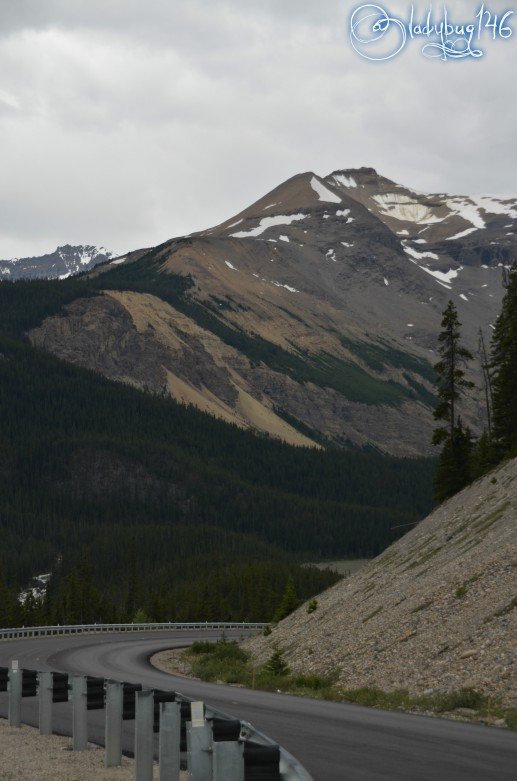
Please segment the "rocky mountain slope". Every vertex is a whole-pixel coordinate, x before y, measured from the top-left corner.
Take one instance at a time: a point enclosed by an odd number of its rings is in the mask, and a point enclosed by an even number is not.
[[[514,662],[516,620],[515,569],[517,558],[517,459],[513,459],[468,488],[435,511],[414,529],[357,573],[320,595],[316,611],[308,615],[306,604],[279,624],[270,637],[250,640],[250,647],[259,661],[267,659],[274,644],[286,650],[287,659],[294,671],[319,674],[338,671],[340,683],[347,689],[376,686],[385,691],[407,689],[413,694],[454,691],[470,686],[489,696],[498,696],[508,707],[517,705],[517,691]]]
[[[70,276],[93,269],[97,264],[106,262],[114,257],[114,253],[110,252],[103,247],[88,246],[84,245],[78,246],[65,245],[59,247],[53,252],[42,256],[25,258],[15,258],[8,260],[0,260],[0,279],[64,279]]]
[[[150,252],[133,253],[97,268],[93,273],[97,295],[78,299],[31,331],[30,340],[58,355],[121,380],[191,403],[226,420],[303,445],[331,441],[338,444],[371,445],[391,454],[427,454],[432,426],[432,369],[441,314],[450,297],[457,303],[467,345],[475,352],[480,327],[487,337],[500,308],[502,268],[517,254],[516,199],[474,198],[417,194],[378,175],[372,168],[335,172],[324,179],[310,172],[293,177],[235,217],[212,229],[168,242]],[[482,427],[482,413],[471,400],[463,416],[474,429]]]

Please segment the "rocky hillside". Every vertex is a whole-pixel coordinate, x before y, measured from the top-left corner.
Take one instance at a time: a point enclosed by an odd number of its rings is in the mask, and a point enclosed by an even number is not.
[[[502,466],[440,507],[413,530],[358,572],[321,595],[316,610],[308,615],[306,604],[276,627],[271,636],[251,641],[251,648],[258,659],[263,662],[271,653],[271,647],[277,644],[286,651],[286,657],[293,670],[305,673],[329,673],[338,670],[340,683],[347,689],[376,686],[387,692],[403,688],[414,694],[454,691],[464,687],[472,687],[490,696],[497,695],[508,707],[517,705],[517,687],[513,668],[516,630],[515,568],[517,564],[517,458]]]
[[[59,247],[53,252],[42,256],[23,258],[15,258],[8,260],[0,260],[0,279],[14,280],[19,279],[65,279],[73,275],[93,269],[97,264],[105,263],[115,255],[103,247],[87,245],[75,246],[65,245]]]
[[[148,253],[136,252],[94,270],[97,295],[81,297],[31,331],[30,340],[57,355],[126,382],[191,403],[224,419],[302,445],[323,443],[369,445],[396,455],[428,455],[432,420],[432,368],[442,311],[451,297],[457,305],[467,345],[476,353],[479,327],[488,335],[500,308],[502,268],[517,254],[517,239],[513,229],[517,216],[517,200],[421,195],[384,178],[371,169],[335,172],[324,179],[310,172],[295,176],[222,225],[188,237],[172,240]],[[475,431],[482,428],[482,412],[471,399],[462,417]]]

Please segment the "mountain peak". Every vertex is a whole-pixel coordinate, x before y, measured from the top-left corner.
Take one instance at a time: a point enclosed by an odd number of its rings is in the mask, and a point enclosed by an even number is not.
[[[114,257],[114,253],[101,246],[64,244],[59,246],[52,252],[36,257],[17,258],[9,260],[0,260],[0,278],[16,279],[57,278],[63,279],[78,273],[91,270],[93,267]]]
[[[353,168],[337,170],[325,177],[324,181],[339,188],[350,188],[354,189],[360,187],[377,187],[381,185],[387,185],[394,186],[394,182],[379,174],[373,167],[362,167],[358,168]]]

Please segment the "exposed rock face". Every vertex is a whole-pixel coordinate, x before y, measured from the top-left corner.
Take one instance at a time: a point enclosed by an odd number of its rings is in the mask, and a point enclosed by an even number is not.
[[[341,685],[349,689],[373,685],[387,691],[403,688],[415,695],[428,691],[445,692],[472,687],[490,696],[498,696],[508,707],[517,705],[517,690],[514,665],[516,632],[515,568],[517,559],[517,459],[514,459],[444,504],[408,534],[357,573],[320,595],[317,610],[307,615],[306,604],[277,626],[270,637],[251,640],[249,646],[260,662],[271,654],[271,646],[276,643],[286,650],[286,658],[294,671],[306,673],[327,673],[338,670]]]
[[[91,274],[97,279],[112,275],[107,296],[88,299],[33,331],[30,339],[60,356],[134,384],[174,396],[228,420],[300,444],[314,444],[326,439],[338,444],[372,445],[394,455],[429,455],[432,425],[432,380],[441,315],[451,297],[457,305],[467,346],[476,353],[480,326],[487,340],[502,300],[501,269],[517,251],[517,241],[512,229],[517,217],[516,200],[421,195],[379,176],[373,169],[335,172],[324,179],[308,172],[292,178],[241,213],[221,225],[186,238],[172,240],[148,254],[137,252],[97,268]],[[153,265],[154,281],[150,287],[140,272],[138,286],[125,287],[125,277],[133,263]],[[483,428],[483,414],[474,397],[467,400],[461,417],[476,431]],[[169,280],[182,281],[181,301],[164,293]],[[113,284],[113,269],[120,269],[120,287]]]
[[[113,258],[114,254],[103,247],[87,246],[77,246],[66,245],[58,247],[55,251],[42,256],[26,258],[16,258],[9,260],[0,260],[0,279],[47,279],[64,278],[93,269],[96,265],[104,263]]]

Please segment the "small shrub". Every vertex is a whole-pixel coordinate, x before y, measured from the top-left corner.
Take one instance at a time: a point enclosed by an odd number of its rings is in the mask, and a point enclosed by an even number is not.
[[[517,708],[509,708],[505,713],[505,718],[506,724],[508,728],[513,730],[517,730]]]
[[[316,599],[312,599],[308,604],[307,609],[307,614],[311,614],[317,610],[318,606],[318,602]]]
[[[208,654],[214,652],[215,644],[210,642],[204,641],[196,641],[190,646],[189,651],[192,654],[197,655],[204,654]]]
[[[410,700],[407,690],[398,690],[388,693],[374,687],[364,687],[359,689],[348,691],[344,693],[344,700],[360,705],[371,707],[378,707],[387,709],[394,708],[406,708]]]
[[[461,585],[463,586],[458,587],[455,592],[455,596],[458,600],[462,598],[466,595],[467,591],[467,587],[465,585]]]
[[[287,676],[290,671],[289,667],[284,657],[284,651],[277,647],[274,650],[269,660],[264,666],[264,671],[274,676]]]
[[[133,619],[133,623],[136,624],[140,624],[149,623],[152,621],[142,608],[138,609]]]
[[[474,710],[480,710],[486,704],[486,699],[483,694],[471,688],[465,688],[456,692],[452,692],[442,695],[437,696],[435,704],[435,708],[437,712],[453,711],[459,708],[466,708]]]
[[[265,637],[269,636],[272,634],[272,630],[270,626],[269,625],[265,627],[262,633]]]

